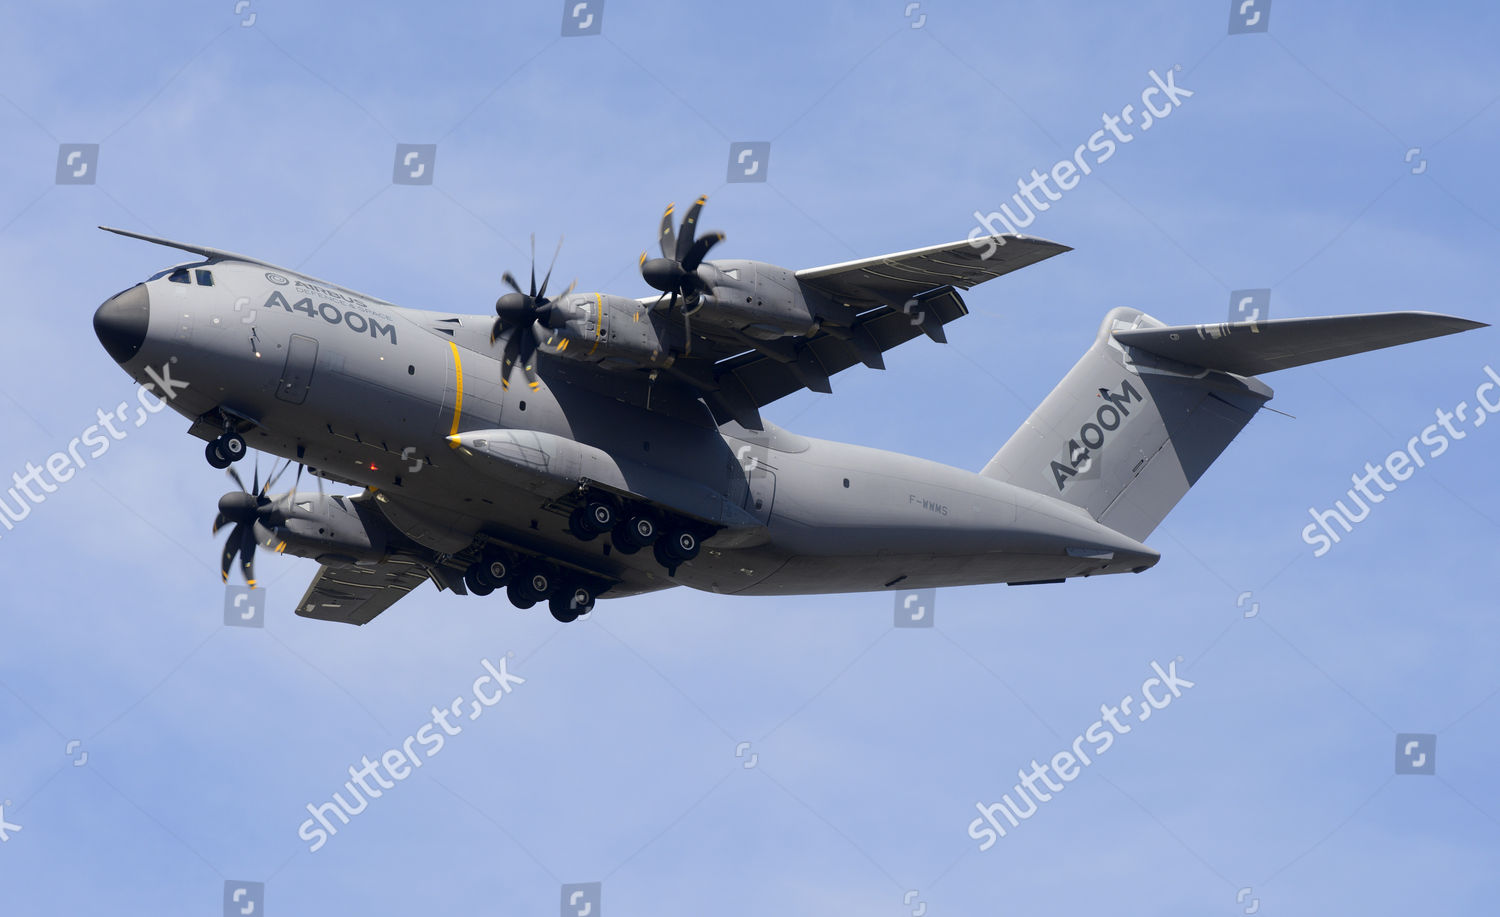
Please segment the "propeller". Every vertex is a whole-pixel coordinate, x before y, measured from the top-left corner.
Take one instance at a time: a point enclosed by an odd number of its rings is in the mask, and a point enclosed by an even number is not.
[[[676,204],[669,204],[662,217],[659,240],[662,257],[651,259],[643,252],[640,259],[641,274],[650,286],[661,291],[663,295],[658,301],[669,296],[668,309],[676,307],[680,296],[689,353],[691,348],[690,315],[700,307],[700,297],[708,287],[697,272],[708,252],[726,236],[721,232],[715,231],[696,237],[697,220],[707,196],[699,196],[682,219],[680,231],[674,231],[672,220]]]
[[[548,299],[546,290],[562,244],[561,240],[540,286],[536,282],[535,235],[531,236],[531,268],[529,290],[524,292],[511,272],[505,272],[501,280],[512,290],[498,298],[495,305],[497,317],[492,327],[490,339],[492,344],[509,328],[511,332],[504,346],[502,385],[507,388],[511,368],[515,363],[521,366],[530,388],[539,388],[534,366],[536,350],[550,337],[549,332],[563,327],[569,317],[554,305],[573,291],[574,283],[558,296]]]
[[[267,491],[292,462],[288,461],[262,485],[259,479],[258,464],[255,470],[251,488],[246,488],[242,479],[232,466],[226,471],[240,489],[221,496],[218,502],[218,511],[211,531],[216,534],[227,525],[233,524],[221,555],[221,576],[227,583],[231,566],[238,555],[242,575],[251,589],[256,586],[253,561],[256,544],[261,540],[255,529],[259,526],[268,540],[270,536],[265,527],[278,525],[282,517],[277,503],[267,496]]]

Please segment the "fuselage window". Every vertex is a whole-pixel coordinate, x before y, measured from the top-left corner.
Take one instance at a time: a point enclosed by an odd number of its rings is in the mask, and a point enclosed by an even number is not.
[[[213,277],[211,271],[202,269],[197,269],[195,273],[198,285],[209,286],[213,286]]]
[[[168,277],[169,282],[186,284],[191,282],[189,276],[189,272],[185,269],[180,268],[173,271]]]

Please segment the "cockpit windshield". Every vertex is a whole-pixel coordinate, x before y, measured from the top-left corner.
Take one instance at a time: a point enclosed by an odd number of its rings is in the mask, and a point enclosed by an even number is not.
[[[148,282],[157,280],[165,276],[170,283],[195,284],[202,286],[214,286],[214,281],[212,271],[199,266],[209,262],[197,262],[188,264],[176,266],[162,270],[148,278]]]

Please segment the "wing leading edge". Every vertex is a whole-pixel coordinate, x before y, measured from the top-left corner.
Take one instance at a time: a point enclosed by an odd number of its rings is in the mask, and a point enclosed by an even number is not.
[[[946,285],[965,290],[979,284],[1070,250],[1068,246],[1042,239],[1021,235],[1001,235],[971,242],[967,240],[797,271],[795,275],[798,280],[852,305],[894,305],[920,294]]]

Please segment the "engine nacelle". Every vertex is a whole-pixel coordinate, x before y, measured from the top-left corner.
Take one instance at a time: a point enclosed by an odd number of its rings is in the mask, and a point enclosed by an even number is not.
[[[790,270],[764,262],[726,260],[707,263],[699,267],[699,274],[706,281],[708,290],[693,318],[707,325],[739,333],[759,341],[815,334],[822,321],[846,326],[854,322],[855,310],[803,285]]]
[[[572,295],[561,301],[554,301],[553,307],[567,317],[562,326],[553,330],[541,345],[544,352],[578,361],[596,363],[607,369],[653,368],[668,365],[683,348],[684,335],[661,315],[633,299],[596,293]]]
[[[283,497],[275,513],[257,521],[257,536],[263,545],[276,551],[314,559],[326,563],[378,561],[386,556],[387,526],[377,510],[366,503],[365,498],[298,492],[293,503],[286,503],[288,497]]]

